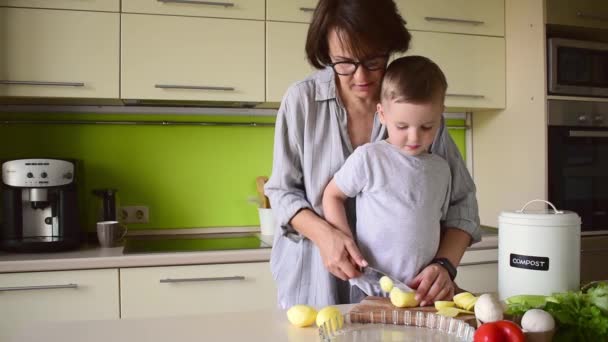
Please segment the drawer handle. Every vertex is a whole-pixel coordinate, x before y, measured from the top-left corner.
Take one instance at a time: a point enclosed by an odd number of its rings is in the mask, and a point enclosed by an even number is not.
[[[458,266],[470,266],[483,265],[492,264],[496,264],[499,262],[495,260],[493,261],[485,261],[475,262],[463,263]]]
[[[172,283],[195,282],[199,282],[222,281],[240,281],[245,280],[245,276],[231,276],[227,277],[215,277],[193,278],[182,278],[174,279],[170,278],[164,279],[160,279],[160,283]]]
[[[608,132],[606,131],[586,131],[570,130],[568,134],[570,138],[571,137],[579,137],[598,138],[607,138],[608,136]]]
[[[476,25],[481,25],[486,23],[482,21],[471,20],[457,19],[452,18],[432,17],[425,17],[424,19],[427,21],[436,21],[447,22],[458,23]]]
[[[6,287],[0,287],[0,292],[7,291],[19,291],[38,290],[59,289],[74,289],[78,288],[78,284],[65,284],[63,285],[50,285],[28,286]]]
[[[209,90],[230,91],[235,91],[235,87],[230,87],[208,86],[197,86],[181,85],[161,84],[157,84],[156,83],[155,88],[166,89],[184,89],[205,90]]]
[[[79,87],[83,87],[85,84],[81,82],[56,82],[34,81],[16,81],[4,80],[0,80],[0,84],[9,85],[22,85],[45,86],[66,86]]]
[[[176,3],[193,4],[197,4],[214,6],[233,7],[236,5],[234,3],[224,2],[201,1],[189,0],[157,0],[158,2],[169,3]]]
[[[584,19],[589,19],[603,21],[608,21],[608,17],[585,13],[583,12],[577,12],[577,16]]]
[[[300,7],[300,9],[299,7],[300,11],[307,12],[314,12],[315,8],[305,7]]]
[[[445,95],[452,97],[460,97],[471,98],[482,99],[486,97],[484,95],[470,94],[460,94],[448,93]]]

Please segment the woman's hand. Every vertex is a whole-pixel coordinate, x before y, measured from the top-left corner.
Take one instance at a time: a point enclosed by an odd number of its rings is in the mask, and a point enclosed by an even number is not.
[[[360,276],[359,267],[365,267],[367,264],[357,246],[352,236],[348,235],[341,231],[333,227],[328,229],[326,234],[315,242],[320,251],[325,267],[333,274],[342,280],[346,280]]]
[[[450,278],[447,270],[439,264],[429,264],[407,285],[416,290],[416,300],[420,302],[420,306],[425,306],[431,304],[435,301],[444,300],[451,300],[454,294],[455,286]]]

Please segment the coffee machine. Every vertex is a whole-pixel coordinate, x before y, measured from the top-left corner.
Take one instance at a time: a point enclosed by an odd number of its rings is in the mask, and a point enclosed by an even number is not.
[[[50,252],[74,249],[79,246],[81,238],[81,231],[78,218],[78,200],[76,182],[76,162],[71,160],[53,159],[20,159],[2,162],[2,225],[0,231],[0,249],[15,252]]]

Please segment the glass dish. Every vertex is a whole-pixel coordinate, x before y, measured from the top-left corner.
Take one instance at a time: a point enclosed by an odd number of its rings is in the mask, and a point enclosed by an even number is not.
[[[431,312],[398,310],[388,311],[383,310],[363,313],[355,312],[345,314],[328,321],[319,328],[321,341],[351,341],[393,342],[404,341],[433,341],[450,342],[454,341],[465,342],[473,341],[473,336],[476,329],[463,320],[441,316]]]

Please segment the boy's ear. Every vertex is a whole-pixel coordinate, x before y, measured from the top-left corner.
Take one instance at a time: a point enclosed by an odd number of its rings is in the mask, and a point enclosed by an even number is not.
[[[377,111],[379,115],[380,122],[383,124],[385,124],[385,120],[383,107],[381,103],[378,103],[377,106]]]

